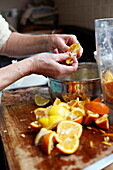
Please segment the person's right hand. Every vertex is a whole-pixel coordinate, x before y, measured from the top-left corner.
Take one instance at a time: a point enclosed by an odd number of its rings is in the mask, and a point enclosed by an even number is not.
[[[31,72],[37,74],[39,74],[47,76],[58,79],[62,77],[66,76],[76,71],[78,67],[78,62],[76,58],[74,60],[73,64],[69,66],[70,65],[65,65],[64,63],[67,58],[69,58],[69,53],[67,52],[68,53],[52,54],[43,54],[36,56],[31,57],[30,60],[31,60],[33,65],[32,64]]]

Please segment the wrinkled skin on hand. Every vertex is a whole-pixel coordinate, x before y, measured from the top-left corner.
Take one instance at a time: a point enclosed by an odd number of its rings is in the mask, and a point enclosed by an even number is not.
[[[36,74],[40,74],[54,78],[58,79],[62,77],[66,76],[76,71],[78,67],[78,62],[76,58],[74,60],[73,64],[69,66],[64,64],[63,64],[66,59],[69,58],[69,53],[67,52],[68,53],[52,54],[43,54],[36,56],[32,57],[31,60],[33,60],[33,66],[31,71]]]

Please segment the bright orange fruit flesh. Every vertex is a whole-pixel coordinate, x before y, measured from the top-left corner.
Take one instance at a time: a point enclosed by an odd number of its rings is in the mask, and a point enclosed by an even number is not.
[[[67,138],[69,137],[74,138],[74,137],[76,134],[79,139],[82,133],[82,129],[83,131],[82,126],[82,125],[76,122],[70,121],[63,121],[59,123],[57,127],[56,141],[59,142],[63,141]]]
[[[68,137],[63,141],[57,144],[56,147],[63,153],[68,154],[72,154],[73,153],[78,149],[79,145],[79,137],[78,139],[77,135],[75,135],[74,138],[70,137]]]

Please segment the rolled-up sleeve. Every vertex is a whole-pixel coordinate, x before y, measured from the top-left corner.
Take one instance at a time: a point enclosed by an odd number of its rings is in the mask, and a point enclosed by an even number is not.
[[[8,39],[11,34],[11,30],[9,29],[9,25],[8,24],[2,16],[0,14],[0,49],[1,49]]]

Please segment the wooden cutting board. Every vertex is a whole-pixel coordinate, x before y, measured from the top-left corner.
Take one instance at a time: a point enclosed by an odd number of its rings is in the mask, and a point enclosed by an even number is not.
[[[25,102],[23,103],[19,103],[7,106],[2,106],[0,114],[0,125],[1,123],[0,131],[5,151],[9,166],[11,170],[30,170],[28,169],[35,170],[77,170],[82,169],[87,166],[94,162],[95,162],[113,152],[113,146],[107,146],[103,144],[102,145],[103,137],[101,133],[94,130],[91,130],[84,127],[82,136],[80,140],[80,145],[78,149],[75,154],[67,155],[61,154],[58,150],[54,149],[53,150],[50,156],[43,154],[39,147],[34,146],[34,140],[37,133],[33,132],[30,130],[28,128],[29,123],[35,120],[35,115],[31,112],[38,107],[34,104],[29,102]],[[113,133],[113,124],[111,123],[109,131],[111,133]],[[90,141],[94,141],[94,146],[92,149],[90,146]],[[113,145],[113,137],[110,137],[110,141]]]

